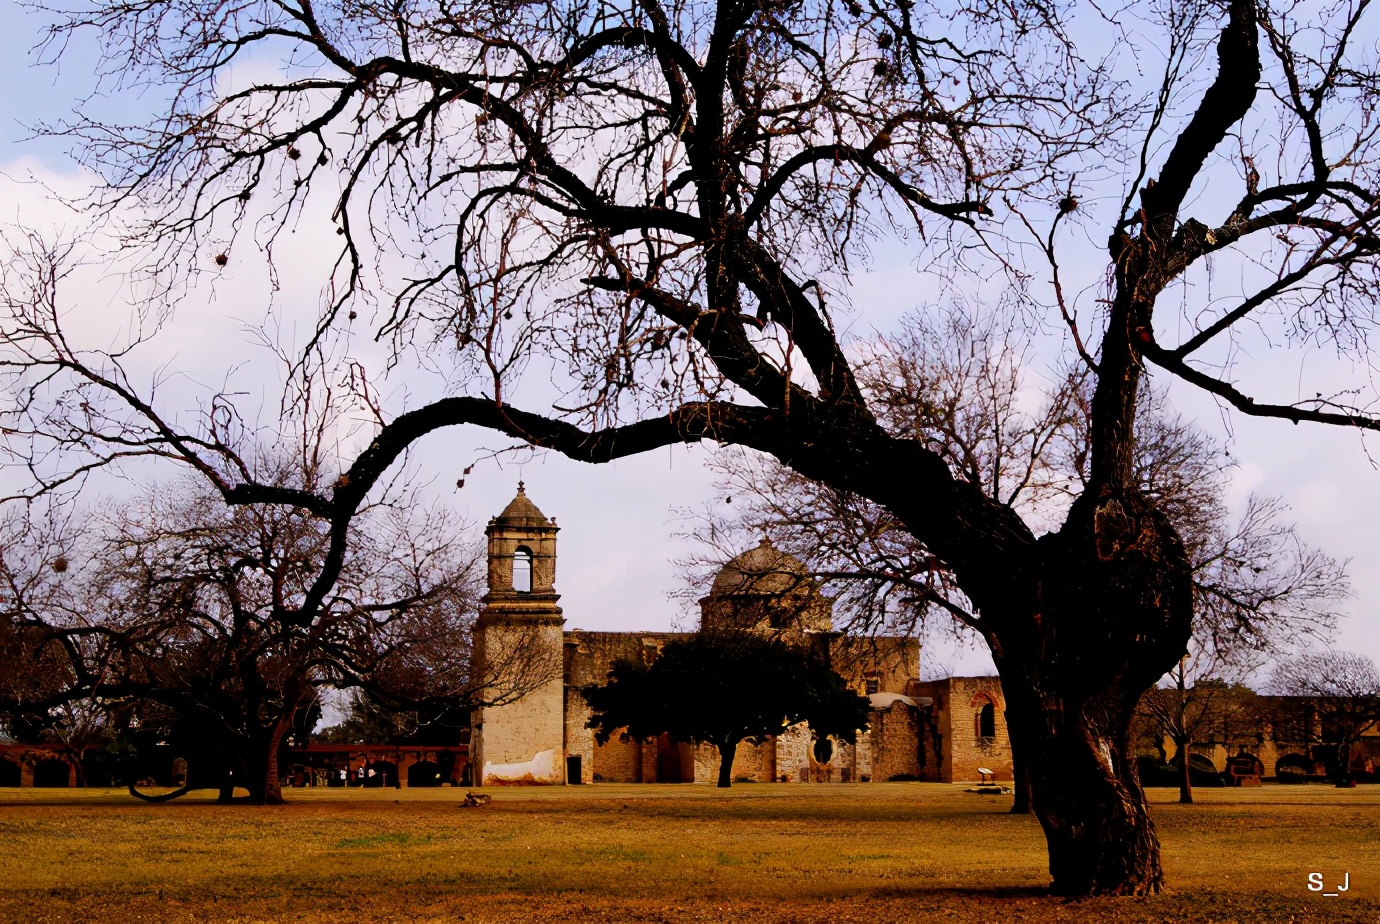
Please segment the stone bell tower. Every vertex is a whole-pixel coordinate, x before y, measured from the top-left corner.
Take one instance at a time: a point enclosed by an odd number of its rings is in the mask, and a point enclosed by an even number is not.
[[[477,680],[485,685],[479,696],[489,704],[475,710],[472,717],[471,764],[476,785],[564,783],[564,749],[563,618],[554,587],[557,526],[532,503],[520,481],[516,497],[486,527],[488,547],[488,589],[475,627],[474,660]]]

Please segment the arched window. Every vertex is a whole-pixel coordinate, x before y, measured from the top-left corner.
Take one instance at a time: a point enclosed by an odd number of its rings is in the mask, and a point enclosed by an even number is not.
[[[994,743],[996,735],[995,712],[995,702],[992,696],[985,692],[977,692],[970,701],[970,707],[974,709],[974,732],[978,745],[989,746]]]
[[[530,593],[532,589],[532,551],[523,545],[515,550],[513,560],[513,589],[518,592],[525,593]]]
[[[995,719],[995,707],[989,700],[981,709],[978,714],[978,738],[983,739],[992,739],[996,738]]]

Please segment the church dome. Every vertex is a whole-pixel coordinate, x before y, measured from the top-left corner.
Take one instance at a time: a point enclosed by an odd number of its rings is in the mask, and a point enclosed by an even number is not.
[[[545,516],[525,494],[525,487],[523,483],[519,482],[516,496],[495,519],[495,523],[517,526],[533,527],[550,525],[550,521]]]
[[[725,564],[714,579],[711,596],[778,596],[812,591],[815,585],[805,565],[797,559],[775,548],[765,537],[757,546],[735,557]]]
[[[701,629],[725,628],[816,633],[832,631],[832,600],[821,593],[818,583],[801,561],[774,547],[768,539],[763,539],[757,546],[738,555],[723,566],[715,578],[709,595],[701,599]]]

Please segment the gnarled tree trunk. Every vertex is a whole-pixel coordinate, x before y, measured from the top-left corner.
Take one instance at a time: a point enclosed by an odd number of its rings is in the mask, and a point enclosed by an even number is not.
[[[1112,894],[1144,894],[1160,890],[1162,879],[1158,843],[1146,807],[1129,744],[1130,715],[1134,710],[1135,694],[1115,688],[1076,704],[1066,701],[1057,726],[1038,736],[1030,758],[1031,803],[1047,837],[1053,893],[1063,895]]]
[[[1138,777],[1130,729],[1141,694],[1180,657],[1191,628],[1190,568],[1181,543],[1162,515],[1133,493],[1077,501],[1063,531],[1040,541],[1039,592],[1035,611],[999,619],[990,638],[1007,701],[1008,723],[1028,773],[1032,807],[1047,836],[1054,894],[1144,894],[1159,891],[1162,881],[1158,844]]]
[[[290,712],[275,722],[260,735],[254,736],[247,758],[248,772],[247,779],[240,784],[248,788],[252,805],[278,805],[284,803],[278,764],[278,753],[284,738],[291,726],[292,716]]]

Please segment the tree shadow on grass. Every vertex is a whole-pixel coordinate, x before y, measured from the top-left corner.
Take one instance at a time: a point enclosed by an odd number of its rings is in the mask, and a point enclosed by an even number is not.
[[[80,809],[90,807],[111,807],[144,808],[151,812],[166,811],[175,806],[213,806],[217,804],[217,793],[211,789],[204,796],[194,794],[157,805],[141,801],[123,792],[82,797],[60,797],[8,798],[0,792],[0,808],[12,809],[33,808],[47,808]],[[70,792],[66,789],[58,789],[54,792]],[[249,804],[238,801],[232,804]]]

